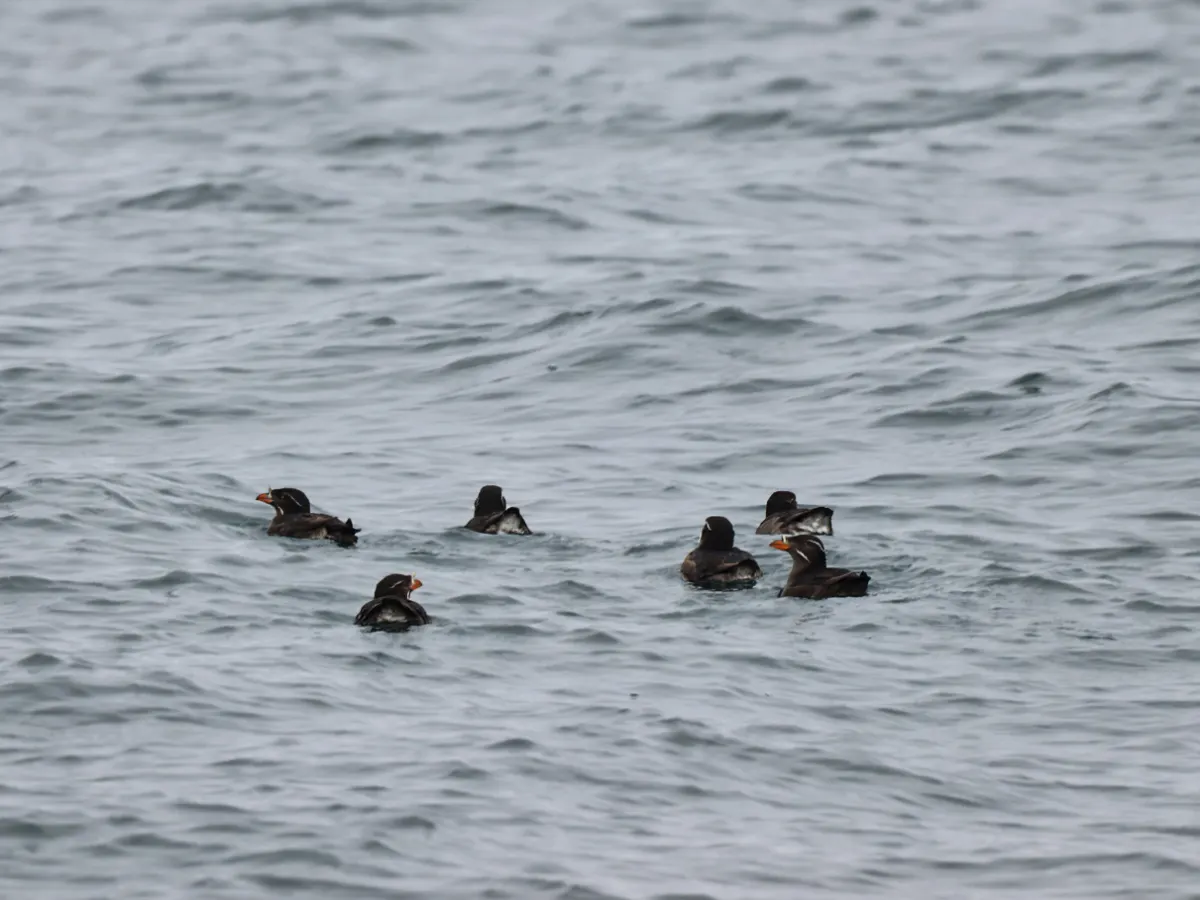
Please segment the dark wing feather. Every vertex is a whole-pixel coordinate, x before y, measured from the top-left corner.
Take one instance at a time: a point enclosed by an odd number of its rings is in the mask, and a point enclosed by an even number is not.
[[[496,532],[501,533],[521,535],[531,535],[532,531],[528,527],[518,507],[509,507],[496,521]]]
[[[826,588],[830,596],[863,596],[867,592],[870,576],[864,571],[857,572],[838,569],[827,570],[831,576],[826,583]]]
[[[431,620],[427,612],[422,605],[411,597],[407,597],[399,600],[408,612],[410,617],[414,624],[428,624]]]
[[[727,576],[737,575],[739,569],[743,570],[743,577],[747,579],[762,577],[761,568],[751,554],[736,548],[728,551],[718,551],[697,549],[688,554],[681,567],[682,576],[693,583],[701,583],[722,575]]]
[[[358,626],[369,624],[382,605],[384,598],[374,598],[362,606],[353,623]]]
[[[330,517],[333,521],[329,527],[329,537],[341,546],[351,546],[357,544],[357,533],[362,530],[353,526],[352,519],[348,518],[343,524],[340,519]]]
[[[511,507],[505,511],[493,514],[474,517],[464,526],[470,530],[481,533],[492,534],[504,533],[526,535],[532,534],[517,507]]]
[[[787,584],[780,592],[779,596],[785,596],[818,599],[833,597],[865,596],[870,578],[866,572],[855,572],[843,569],[824,569],[819,571],[801,573],[795,578],[790,578]]]
[[[777,534],[781,535],[808,534],[833,535],[832,521],[833,509],[826,507],[812,507],[785,511],[766,516],[756,530],[755,534]]]
[[[386,596],[374,598],[363,605],[355,620],[355,624],[361,626],[372,626],[377,628],[395,630],[405,630],[414,625],[424,625],[430,623],[430,618],[422,605],[410,597]]]
[[[302,539],[330,539],[344,546],[352,545],[357,542],[356,534],[361,530],[354,527],[351,520],[344,522],[336,517],[323,514],[307,513],[279,517],[273,520],[267,534]]]
[[[683,578],[688,581],[694,583],[700,580],[697,573],[697,564],[695,558],[695,551],[687,554],[681,564],[680,571]]]

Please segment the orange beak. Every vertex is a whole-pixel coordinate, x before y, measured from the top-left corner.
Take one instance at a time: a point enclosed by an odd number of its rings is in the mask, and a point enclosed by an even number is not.
[[[770,547],[778,550],[787,551],[790,549],[790,545],[784,540],[781,539],[771,542]]]
[[[263,502],[270,505],[272,502],[271,494],[269,492],[265,493],[260,493],[255,499],[259,502]]]
[[[418,579],[414,577],[411,583],[411,589],[416,590],[422,586],[422,582]]]

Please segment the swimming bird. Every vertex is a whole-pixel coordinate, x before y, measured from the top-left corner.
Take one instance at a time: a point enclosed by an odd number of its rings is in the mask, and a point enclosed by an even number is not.
[[[354,624],[358,626],[369,626],[374,631],[407,631],[410,627],[428,624],[431,620],[423,606],[411,597],[411,592],[421,587],[423,582],[407,574],[389,574],[377,583],[373,599],[364,604],[355,618]]]
[[[496,485],[485,485],[480,490],[474,505],[474,515],[464,527],[475,532],[490,534],[502,534],[531,535],[531,532],[517,507],[508,507],[501,487]]]
[[[729,520],[720,516],[712,516],[705,520],[697,547],[687,554],[681,565],[681,575],[686,581],[705,587],[721,587],[750,586],[763,575],[758,563],[750,554],[734,546],[735,532]]]
[[[775,491],[768,499],[765,509],[765,516],[756,530],[755,534],[780,534],[784,535],[809,534],[833,535],[832,522],[833,510],[827,507],[799,507],[794,493],[790,491]]]
[[[268,528],[268,535],[305,539],[328,539],[343,547],[357,544],[357,533],[362,530],[354,527],[351,518],[344,521],[330,515],[311,513],[309,499],[301,490],[293,488],[278,488],[258,495],[255,500],[271,505],[275,511],[275,516]]]
[[[820,539],[813,535],[800,535],[774,541],[770,544],[772,548],[788,552],[792,558],[792,566],[785,587],[780,590],[778,596],[820,599],[831,597],[865,596],[870,578],[867,572],[828,567],[824,547]]]

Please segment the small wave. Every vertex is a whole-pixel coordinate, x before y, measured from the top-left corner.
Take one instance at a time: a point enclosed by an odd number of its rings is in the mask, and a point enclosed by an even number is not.
[[[26,185],[20,186],[0,193],[0,208],[34,202],[42,197],[42,193],[32,186]]]
[[[599,629],[588,628],[572,632],[566,637],[570,642],[595,646],[621,646],[624,642],[610,633]]]
[[[471,593],[458,595],[448,598],[444,601],[446,605],[454,605],[470,607],[491,608],[498,606],[518,606],[522,605],[520,600],[510,596],[501,594],[492,594]]]
[[[62,337],[62,330],[42,326],[20,325],[10,325],[0,329],[0,346],[27,347],[42,346]]]
[[[637,221],[646,222],[657,225],[686,226],[697,225],[696,221],[667,213],[658,209],[650,209],[639,207],[623,209],[624,214]]]
[[[1121,345],[1117,349],[1122,351],[1135,350],[1164,351],[1183,349],[1191,350],[1200,347],[1200,337],[1189,337],[1175,337],[1151,340]]]
[[[80,22],[84,22],[95,25],[100,25],[110,21],[107,11],[100,6],[79,5],[41,10],[41,17],[43,21],[54,24]]]
[[[754,396],[776,397],[785,392],[791,392],[800,389],[811,388],[822,383],[823,379],[819,378],[807,379],[781,379],[760,377],[733,381],[721,380],[713,384],[701,385],[679,393],[678,397],[692,397],[714,395]]]
[[[491,623],[471,626],[471,630],[507,637],[547,637],[551,632],[523,623]]]
[[[1116,398],[1131,398],[1137,395],[1137,390],[1127,383],[1122,381],[1117,381],[1089,395],[1087,399],[1091,402]]]
[[[399,830],[412,830],[432,832],[437,829],[436,823],[429,819],[422,816],[410,814],[406,815],[394,816],[382,823],[386,831]]]
[[[444,0],[396,0],[392,2],[368,2],[364,0],[328,0],[328,2],[303,3],[289,2],[284,5],[259,7],[243,5],[222,7],[214,13],[214,17],[233,18],[250,23],[264,23],[276,21],[285,21],[300,24],[322,23],[339,18],[350,18],[377,21],[394,18],[417,17],[453,13],[459,11],[461,4]]]
[[[31,380],[39,380],[51,374],[46,367],[18,365],[0,369],[0,382],[21,382]]]
[[[1029,74],[1030,79],[1050,76],[1077,69],[1096,69],[1105,71],[1135,66],[1157,66],[1167,61],[1162,52],[1156,49],[1147,49],[1116,52],[1086,52],[1074,54],[1056,54],[1045,58]]]
[[[177,107],[183,104],[208,104],[233,108],[248,106],[253,102],[252,96],[243,92],[228,90],[186,90],[177,88],[172,90],[157,90],[140,99],[139,104],[147,106],[156,106]]]
[[[528,351],[516,351],[486,354],[482,354],[461,357],[442,366],[439,371],[446,373],[451,373],[489,367],[504,362],[524,356]]]
[[[226,857],[222,862],[227,865],[243,865],[249,863],[264,865],[279,865],[293,867],[301,865],[307,865],[340,870],[343,866],[342,860],[336,855],[307,847],[305,848],[285,848],[236,854]]]
[[[603,599],[606,595],[600,590],[590,585],[571,579],[567,579],[547,586],[544,590],[563,599],[575,602]]]
[[[847,194],[835,194],[826,190],[817,190],[792,183],[778,183],[752,182],[736,188],[738,195],[757,201],[779,203],[833,204],[851,206],[873,206],[874,200]]]
[[[889,396],[907,393],[925,391],[929,389],[948,386],[967,372],[963,367],[939,366],[923,370],[901,382],[885,382],[867,390],[870,395]]]
[[[539,227],[549,227],[575,232],[592,228],[587,221],[569,215],[551,207],[510,202],[467,201],[455,203],[417,203],[412,206],[415,213],[425,216],[448,215],[471,222],[483,220],[496,220],[507,225],[525,225]]]
[[[486,749],[490,750],[507,751],[521,751],[525,752],[539,749],[538,745],[533,741],[527,738],[508,738],[488,745]]]
[[[420,352],[439,353],[445,350],[474,347],[492,342],[489,337],[477,334],[466,334],[445,336],[428,339],[411,339],[408,345],[408,352]]]
[[[1008,383],[1008,387],[1012,387],[1017,389],[1026,394],[1038,394],[1042,393],[1044,387],[1052,381],[1049,376],[1040,372],[1029,372],[1014,379]]]
[[[149,589],[155,589],[178,586],[191,583],[197,580],[191,573],[184,570],[176,569],[155,577],[134,581],[131,586],[136,588]]]
[[[1066,558],[1093,559],[1105,561],[1148,559],[1161,558],[1165,554],[1161,548],[1149,543],[1140,543],[1132,541],[1123,541],[1123,543],[1096,547],[1067,548],[1054,551],[1056,555]]]
[[[488,217],[550,225],[570,231],[583,231],[591,227],[585,220],[571,216],[554,209],[546,207],[513,203],[498,203],[484,206],[479,209],[479,214]]]
[[[1066,593],[1078,596],[1088,594],[1089,592],[1065,581],[1040,575],[1028,575],[1015,574],[986,577],[985,583],[993,587],[1022,589],[1037,593]]]
[[[735,16],[719,14],[673,12],[654,15],[640,16],[626,20],[625,27],[634,30],[670,30],[687,29],[705,25],[718,25],[727,26],[740,24],[741,20]]]
[[[864,633],[869,634],[879,632],[885,630],[885,627],[875,622],[860,622],[842,629],[848,633]]]
[[[525,334],[538,334],[581,323],[594,318],[595,314],[592,310],[564,310],[553,314],[539,322],[527,327]]]
[[[709,747],[729,746],[731,742],[723,737],[712,733],[708,726],[703,723],[673,717],[663,720],[662,724],[668,728],[664,738],[667,743],[682,747],[692,747],[696,746]]]
[[[169,211],[184,211],[210,206],[226,207],[249,212],[284,213],[299,213],[341,205],[337,202],[324,199],[311,194],[290,191],[271,185],[249,185],[238,182],[205,182],[167,188],[123,200],[117,204],[117,208]]]
[[[138,850],[186,850],[194,852],[198,849],[198,845],[190,842],[179,841],[154,832],[143,831],[124,835],[104,845],[106,855],[128,848]]]
[[[1195,522],[1200,521],[1200,513],[1176,509],[1161,509],[1148,511],[1136,514],[1138,517],[1153,521],[1158,521],[1175,523],[1182,522]]]
[[[59,657],[43,652],[35,652],[17,661],[17,665],[23,668],[33,670],[38,670],[55,667],[64,663]]]
[[[933,90],[923,90],[902,101],[876,102],[864,104],[846,114],[841,120],[814,124],[809,129],[813,134],[834,137],[864,137],[900,131],[923,131],[998,118],[1011,113],[1037,114],[1047,119],[1059,115],[1086,97],[1079,91],[1055,90],[956,92]]]
[[[802,318],[769,318],[756,315],[736,306],[722,306],[714,309],[702,304],[696,304],[670,313],[658,321],[645,326],[645,330],[653,334],[664,335],[676,335],[692,333],[721,337],[750,336],[775,336],[792,334],[814,327],[810,321]]]
[[[74,585],[36,576],[10,575],[8,576],[0,576],[0,593],[15,595],[22,593],[60,593]]]
[[[879,18],[879,12],[872,7],[866,6],[858,6],[844,11],[840,13],[838,19],[841,24],[850,26],[865,24],[873,21]]]
[[[370,133],[340,137],[327,143],[325,152],[334,155],[365,153],[382,150],[423,148],[442,145],[448,141],[447,136],[441,132],[398,128],[384,133]]]
[[[701,279],[674,284],[673,288],[682,293],[690,295],[736,297],[743,296],[755,289],[748,286],[728,281],[713,279]]]
[[[451,764],[445,772],[443,777],[454,780],[477,781],[491,779],[492,773],[487,770],[459,761]]]
[[[631,546],[623,551],[623,555],[633,557],[656,556],[662,552],[672,550],[679,546],[679,538],[674,537],[669,539],[658,542],[648,543],[639,543]]]
[[[606,318],[625,315],[638,316],[648,313],[657,312],[674,308],[676,302],[667,298],[656,297],[645,301],[618,302],[612,304],[600,312],[600,318]]]
[[[83,833],[87,826],[81,823],[49,823],[45,821],[47,813],[43,811],[37,815],[36,820],[5,816],[0,819],[0,836],[24,844],[28,842],[38,843],[51,841],[65,837],[70,837]]]
[[[767,130],[789,125],[792,121],[792,113],[785,109],[769,109],[756,111],[738,110],[728,110],[711,113],[682,127],[686,131],[706,131],[718,134],[737,134]]]
[[[1137,599],[1125,602],[1125,608],[1134,611],[1145,612],[1153,614],[1182,614],[1194,617],[1200,610],[1200,605],[1194,604],[1174,604],[1144,599]]]
[[[189,814],[229,816],[235,818],[243,818],[250,813],[246,808],[225,803],[183,800],[171,804],[180,811]]]
[[[822,89],[818,84],[807,78],[800,76],[784,76],[772,80],[761,87],[760,92],[766,94],[784,94],[805,93]]]
[[[744,69],[754,65],[755,61],[752,57],[741,55],[731,58],[690,64],[678,70],[672,72],[668,77],[672,79],[694,81],[707,79],[724,81],[733,78]]]
[[[1014,400],[1011,396],[984,390],[966,392],[950,399],[935,402],[926,406],[888,414],[877,419],[873,425],[877,427],[967,426],[976,427],[981,420],[1002,418],[1013,415],[1015,411],[1010,407]]]
[[[815,666],[798,659],[790,657],[785,658],[767,655],[763,652],[727,652],[716,654],[715,659],[739,665],[748,665],[756,668],[785,671],[793,671],[798,670],[812,672],[822,671],[821,666]]]
[[[346,35],[339,40],[347,46],[376,51],[386,55],[405,54],[416,54],[425,52],[421,46],[413,41],[399,37],[387,35]]]
[[[558,361],[558,365],[576,373],[584,371],[614,369],[637,366],[650,353],[655,349],[653,345],[642,342],[611,342],[598,348],[584,348],[567,355]]]
[[[1141,295],[1154,285],[1149,281],[1140,277],[1125,280],[1108,282],[1067,291],[1046,299],[972,313],[957,319],[954,324],[968,326],[968,330],[984,328],[1010,328],[1013,322],[1022,321],[1027,323],[1032,319],[1049,319],[1059,316],[1069,316],[1072,321],[1076,321],[1085,308],[1096,307],[1112,299],[1129,295]],[[1104,311],[1119,312],[1117,308],[1110,308]]]

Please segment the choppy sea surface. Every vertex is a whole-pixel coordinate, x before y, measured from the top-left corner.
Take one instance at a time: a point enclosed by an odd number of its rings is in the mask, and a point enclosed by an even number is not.
[[[0,896],[59,900],[259,897],[628,900],[850,898],[1200,898],[1200,456],[1200,6],[1184,0],[874,0],[863,2],[376,0],[79,3],[48,0],[0,7],[0,610]],[[767,493],[783,487],[836,510],[830,562],[871,572],[870,596],[816,603],[776,597],[788,565],[755,531]],[[708,515],[727,515],[767,573],[755,590],[712,594],[682,584],[677,566]],[[259,491],[291,485],[363,529],[357,549],[268,537]],[[402,635],[362,633],[351,621],[379,577],[413,571],[434,624]],[[537,535],[487,538],[461,529],[483,483],[500,483]]]

